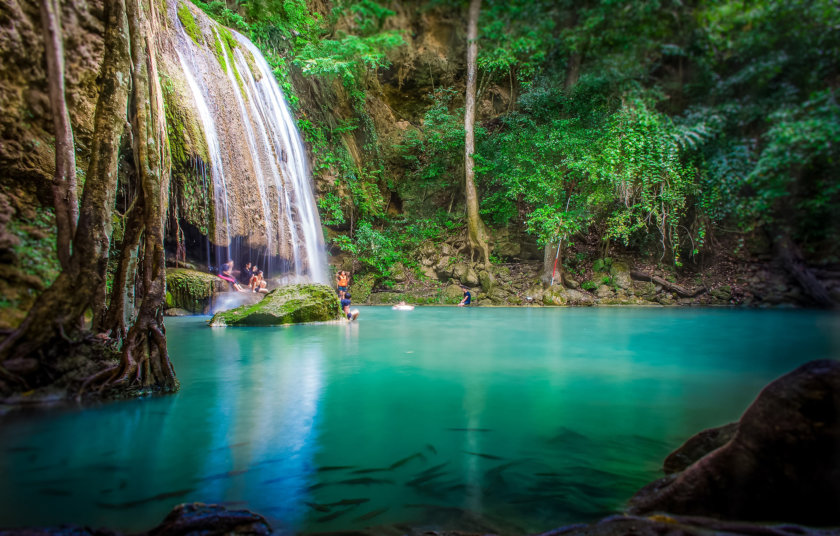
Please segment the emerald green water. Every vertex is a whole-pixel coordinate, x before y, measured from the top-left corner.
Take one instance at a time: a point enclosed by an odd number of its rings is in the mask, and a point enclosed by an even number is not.
[[[177,395],[86,407],[7,415],[0,422],[0,527],[76,523],[138,531],[156,525],[176,503],[194,501],[221,503],[260,512],[281,532],[314,532],[403,522],[453,528],[490,527],[501,533],[535,532],[574,522],[590,521],[618,510],[637,488],[659,476],[663,457],[697,431],[736,420],[765,384],[810,359],[840,357],[840,316],[821,312],[709,309],[592,308],[584,309],[417,308],[410,313],[367,307],[357,323],[277,328],[207,328],[203,317],[166,319],[170,353],[183,388]],[[367,501],[343,506],[323,506],[354,498]]]

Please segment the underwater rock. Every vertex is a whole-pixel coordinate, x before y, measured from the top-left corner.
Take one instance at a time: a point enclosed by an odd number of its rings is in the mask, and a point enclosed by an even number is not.
[[[247,534],[255,536],[268,535],[272,533],[271,527],[263,517],[247,510],[228,510],[222,506],[202,503],[189,503],[176,506],[166,517],[161,524],[148,532],[148,536],[179,536],[189,534],[201,534],[207,536],[231,534]]]
[[[709,516],[728,519],[793,522],[828,526],[840,523],[840,430],[840,361],[821,360],[808,363],[766,386],[743,415],[731,440],[701,458],[680,473],[655,481],[638,492],[630,501],[630,512],[636,514],[663,511],[679,514]]]
[[[680,447],[669,455],[663,463],[663,469],[666,474],[673,474],[684,470],[699,459],[727,443],[733,438],[737,430],[737,423],[730,423],[723,426],[705,430],[691,437]]]
[[[230,326],[269,326],[298,323],[330,321],[343,318],[338,298],[331,287],[321,284],[297,284],[278,288],[270,292],[258,303],[216,313],[208,324],[213,327]]]
[[[659,514],[646,517],[623,515],[615,515],[604,518],[592,524],[578,524],[557,528],[541,534],[537,536],[623,536],[627,535],[642,536],[660,536],[664,535],[683,536],[705,536],[713,534],[764,536],[835,536],[837,532],[833,529],[815,529],[796,525],[768,526],[753,523],[726,521],[702,517],[685,517]]]

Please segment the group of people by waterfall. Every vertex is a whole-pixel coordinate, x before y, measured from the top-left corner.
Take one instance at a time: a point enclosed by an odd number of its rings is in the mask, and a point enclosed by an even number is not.
[[[264,272],[250,262],[246,263],[242,270],[238,271],[238,282],[236,277],[237,273],[234,268],[234,261],[230,259],[223,264],[218,275],[222,279],[228,282],[233,291],[242,292],[247,292],[268,293],[267,282],[264,277]]]

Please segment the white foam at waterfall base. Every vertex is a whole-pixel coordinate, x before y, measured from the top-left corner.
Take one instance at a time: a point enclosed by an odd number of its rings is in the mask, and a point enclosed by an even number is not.
[[[258,302],[266,295],[261,293],[256,293],[249,290],[242,292],[233,291],[220,293],[214,298],[211,310],[211,314],[232,309],[244,305],[250,305]]]

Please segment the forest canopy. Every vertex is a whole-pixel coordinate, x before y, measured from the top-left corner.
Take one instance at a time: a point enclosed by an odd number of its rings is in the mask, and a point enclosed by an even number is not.
[[[836,259],[838,232],[840,111],[836,96],[840,50],[840,12],[830,0],[779,2],[562,1],[484,1],[479,21],[479,99],[508,98],[501,107],[480,110],[477,128],[477,170],[483,219],[491,226],[521,225],[543,245],[589,232],[654,256],[667,266],[693,265],[724,232],[738,238],[789,236],[809,255]],[[405,5],[367,0],[335,2],[329,11],[314,11],[302,0],[251,0],[198,5],[222,22],[249,32],[279,67],[293,66],[305,76],[339,80],[351,104],[355,112],[342,123],[300,121],[313,147],[315,170],[337,175],[338,181],[320,202],[325,224],[350,231],[334,237],[335,246],[358,253],[420,225],[430,235],[446,231],[445,222],[456,220],[451,201],[462,196],[463,76],[460,72],[421,95],[406,135],[392,146],[379,139],[364,100],[407,45],[408,30],[397,21],[409,9],[440,13],[465,25],[466,3],[439,0]],[[353,157],[343,141],[347,131],[362,131],[364,158]],[[388,216],[385,209],[393,192],[407,201],[404,213]],[[372,268],[387,272],[381,259],[369,261]],[[380,256],[400,258],[399,245]]]

